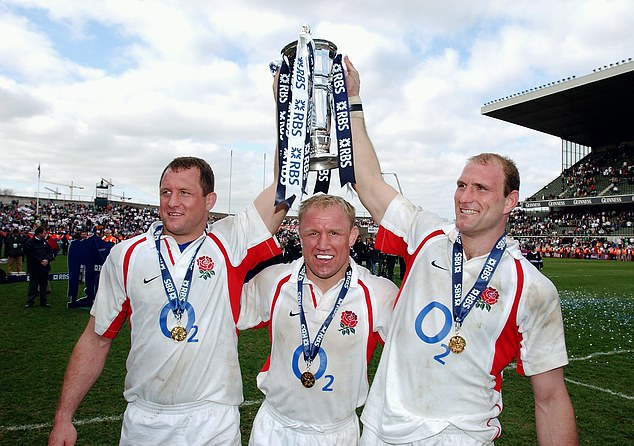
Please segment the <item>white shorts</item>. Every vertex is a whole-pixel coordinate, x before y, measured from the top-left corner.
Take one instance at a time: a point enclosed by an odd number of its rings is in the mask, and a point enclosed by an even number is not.
[[[461,430],[451,425],[435,435],[421,440],[405,443],[387,443],[383,441],[369,428],[364,429],[361,436],[360,445],[363,446],[446,446],[493,446],[493,443],[483,443],[470,436]]]
[[[120,442],[120,446],[157,445],[186,445],[240,446],[241,442],[239,426],[239,411],[238,406],[224,405],[206,401],[196,403],[165,406],[136,399],[134,402],[129,403],[124,414]]]
[[[359,442],[359,422],[356,413],[344,421],[330,425],[308,426],[300,425],[295,421],[282,415],[270,406],[265,400],[258,411],[254,420],[248,446],[268,446],[291,445],[314,446],[357,446]]]

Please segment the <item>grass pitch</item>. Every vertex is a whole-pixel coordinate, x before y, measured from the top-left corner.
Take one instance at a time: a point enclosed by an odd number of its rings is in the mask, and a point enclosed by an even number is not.
[[[634,396],[632,328],[634,313],[634,263],[578,260],[545,259],[544,273],[552,280],[560,291],[570,363],[565,372],[568,388],[575,410],[582,445],[630,445],[634,436]],[[83,330],[89,315],[86,310],[66,309],[66,281],[52,282],[51,308],[25,309],[27,283],[0,285],[0,310],[4,315],[0,358],[0,445],[42,445],[46,443],[67,361],[76,341]],[[126,357],[129,346],[129,333],[126,326],[114,342],[104,371],[76,414],[78,445],[118,445],[121,418],[126,405],[122,397]],[[532,390],[528,379],[509,369],[505,374],[503,389],[504,409],[501,418],[503,433],[496,445],[520,446],[537,444],[534,425]],[[245,403],[241,408],[243,443],[247,442],[251,424],[262,398],[254,380],[268,353],[268,335],[263,329],[241,333],[239,347],[243,375]],[[66,271],[66,259],[60,256],[53,264],[56,272]],[[378,361],[376,353],[370,368],[372,373]]]

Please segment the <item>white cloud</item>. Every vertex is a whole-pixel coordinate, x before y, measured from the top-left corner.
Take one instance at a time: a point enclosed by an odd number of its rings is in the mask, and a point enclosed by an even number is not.
[[[91,2],[64,0],[5,1],[0,8],[0,138],[3,177],[0,186],[24,194],[35,194],[38,162],[42,164],[42,178],[56,183],[85,185],[80,194],[91,195],[99,178],[112,178],[115,193],[133,197],[134,201],[157,203],[157,179],[165,164],[179,154],[203,155],[216,168],[220,211],[240,209],[258,193],[264,181],[264,153],[270,181],[275,133],[274,111],[268,62],[278,57],[282,46],[296,38],[301,24],[310,23],[314,37],[331,39],[360,68],[366,122],[385,172],[396,172],[404,193],[416,202],[449,217],[453,214],[452,197],[454,184],[467,156],[483,151],[499,151],[515,158],[522,174],[522,198],[536,191],[559,173],[559,139],[480,115],[480,108],[484,102],[567,76],[588,74],[595,67],[630,57],[634,41],[627,18],[633,16],[634,4],[628,1],[522,1],[511,4],[497,0],[436,2],[394,1],[317,2],[302,4],[289,0],[267,3],[252,1],[161,1],[139,0]],[[107,60],[92,64],[77,58],[60,43],[60,32],[66,42],[88,45]],[[45,19],[33,20],[33,8],[56,27],[48,29]]]

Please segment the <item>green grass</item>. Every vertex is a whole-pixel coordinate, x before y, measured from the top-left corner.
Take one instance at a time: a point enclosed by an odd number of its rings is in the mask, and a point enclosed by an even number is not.
[[[566,369],[567,385],[575,410],[582,445],[629,445],[634,437],[634,379],[631,371],[634,358],[632,342],[632,321],[634,314],[634,263],[578,260],[545,259],[544,273],[551,278],[560,291],[566,329],[567,348],[572,361]],[[0,354],[0,445],[44,445],[48,435],[67,360],[88,318],[87,310],[66,310],[66,282],[52,282],[51,309],[36,307],[27,310],[23,308],[26,298],[27,283],[0,285],[0,310],[4,316]],[[113,445],[118,443],[121,420],[125,405],[122,395],[125,372],[125,360],[129,346],[129,333],[126,325],[113,344],[104,372],[77,412],[78,445]],[[501,418],[504,433],[495,445],[519,446],[536,444],[534,424],[532,391],[528,379],[508,369],[503,384],[504,408]],[[268,335],[264,329],[241,333],[239,347],[244,384],[245,405],[241,409],[243,440],[246,445],[251,424],[262,398],[254,380],[268,353]],[[53,264],[55,271],[66,271],[65,258],[61,257]],[[369,368],[373,374],[378,358],[376,354]]]

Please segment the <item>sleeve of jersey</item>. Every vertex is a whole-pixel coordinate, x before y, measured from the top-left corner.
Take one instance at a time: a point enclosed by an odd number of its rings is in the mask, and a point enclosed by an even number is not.
[[[533,280],[528,280],[528,286],[520,302],[518,310],[518,327],[522,337],[520,352],[524,374],[530,376],[548,371],[569,364],[566,349],[562,316],[559,296],[555,287],[547,278],[540,273],[529,268],[524,268]]]
[[[429,230],[447,222],[437,215],[421,209],[413,204],[401,195],[397,195],[392,201],[388,207],[380,224],[375,243],[376,248],[387,254],[391,254],[407,258],[417,246],[422,238]],[[411,251],[408,255],[408,247]]]
[[[253,204],[250,204],[246,209],[232,217],[228,217],[214,223],[212,231],[219,238],[226,249],[229,260],[233,266],[241,265],[242,269],[248,270],[254,267],[259,263],[281,254],[282,250],[276,238],[272,236]]]
[[[114,338],[117,334],[128,314],[128,302],[125,289],[123,282],[123,271],[122,250],[113,248],[107,257],[100,273],[99,286],[90,314],[95,317],[95,332],[100,335],[109,338]]]
[[[398,291],[398,287],[391,281],[385,278],[379,277],[373,277],[373,307],[375,314],[373,331],[378,332],[383,342],[385,342],[390,326],[394,304]]]
[[[271,303],[273,292],[276,288],[275,283],[275,275],[272,268],[266,268],[245,284],[242,289],[239,319],[236,325],[239,330],[243,330],[260,326],[264,323],[268,322],[270,318]]]

